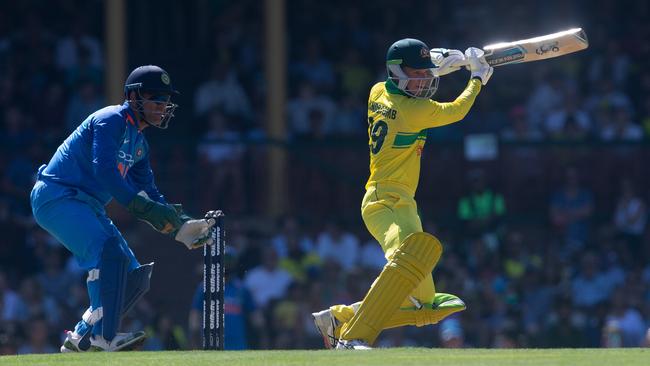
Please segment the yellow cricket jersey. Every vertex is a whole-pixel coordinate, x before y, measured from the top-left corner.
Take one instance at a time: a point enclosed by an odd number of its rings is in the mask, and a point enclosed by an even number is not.
[[[426,129],[446,125],[462,120],[468,112],[481,88],[481,81],[472,78],[463,92],[453,102],[441,103],[428,99],[420,99],[408,97],[391,81],[381,82],[374,85],[371,90],[368,102],[368,125],[370,156],[370,175],[365,189],[377,183],[385,183],[400,186],[414,196],[419,180],[421,153],[426,140]]]

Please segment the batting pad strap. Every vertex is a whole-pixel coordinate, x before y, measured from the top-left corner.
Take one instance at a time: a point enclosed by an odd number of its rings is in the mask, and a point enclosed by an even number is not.
[[[103,317],[103,309],[104,308],[100,307],[91,311],[91,308],[88,308],[82,317],[83,320],[90,325],[93,325]]]
[[[100,270],[98,269],[93,269],[88,272],[87,282],[90,282],[98,280],[100,275]]]

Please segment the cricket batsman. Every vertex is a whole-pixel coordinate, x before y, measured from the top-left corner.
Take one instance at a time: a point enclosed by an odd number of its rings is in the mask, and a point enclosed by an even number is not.
[[[388,79],[372,86],[368,102],[368,124],[370,159],[370,173],[361,207],[361,214],[368,230],[382,246],[387,262],[362,301],[351,305],[337,305],[313,314],[315,323],[325,342],[326,348],[349,349],[369,349],[383,329],[411,325],[420,326],[435,324],[447,316],[465,309],[465,303],[455,295],[436,293],[431,273],[441,256],[443,248],[439,240],[429,233],[423,232],[414,197],[418,185],[421,155],[426,138],[426,129],[446,125],[462,120],[472,105],[482,86],[488,82],[494,70],[485,61],[483,51],[477,48],[468,48],[464,54],[459,50],[429,49],[425,43],[415,39],[402,39],[391,45],[387,52],[386,62]],[[471,77],[465,89],[453,102],[441,103],[431,100],[437,89],[439,77],[459,69],[459,65],[467,65],[471,72]]]
[[[121,317],[148,291],[153,263],[140,265],[122,235],[106,214],[105,207],[113,198],[137,218],[148,223],[159,232],[170,235],[192,249],[211,241],[210,230],[214,223],[213,219],[195,220],[183,213],[181,205],[169,205],[156,186],[149,160],[149,146],[143,132],[148,127],[166,128],[177,106],[171,100],[171,96],[179,94],[173,87],[168,73],[158,66],[149,65],[135,68],[127,79],[124,87],[125,101],[122,105],[108,106],[91,114],[61,144],[49,162],[38,169],[37,180],[31,193],[31,206],[36,222],[57,239],[72,253],[82,268],[88,271],[87,283],[90,305],[72,331],[68,331],[60,352],[99,351],[117,351],[131,349],[145,340],[145,332],[119,333]]]

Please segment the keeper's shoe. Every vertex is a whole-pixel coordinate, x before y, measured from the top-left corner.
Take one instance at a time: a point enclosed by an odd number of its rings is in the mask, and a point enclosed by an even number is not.
[[[336,346],[336,349],[353,350],[370,350],[373,348],[369,346],[367,342],[359,340],[339,340]]]
[[[66,331],[66,338],[63,344],[60,348],[60,353],[80,352],[84,352],[89,350],[90,346],[90,331],[83,336],[78,334],[74,331]]]
[[[335,317],[330,309],[327,309],[322,311],[313,313],[312,314],[313,319],[316,326],[323,339],[325,347],[328,349],[336,348],[338,340],[335,336],[335,330],[339,323]]]
[[[90,339],[91,345],[89,351],[101,351],[112,352],[132,350],[142,344],[146,338],[146,335],[144,331],[137,331],[139,332],[123,333],[117,333],[111,342],[105,340],[101,335],[93,336]]]

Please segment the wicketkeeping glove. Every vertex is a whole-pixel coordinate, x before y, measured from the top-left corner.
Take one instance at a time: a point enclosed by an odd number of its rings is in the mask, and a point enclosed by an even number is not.
[[[439,48],[434,48],[430,50],[431,61],[438,67],[434,71],[435,76],[442,76],[456,71],[468,64],[462,51],[453,49]]]
[[[172,234],[176,240],[183,243],[190,250],[202,247],[205,245],[211,245],[213,240],[212,235],[212,228],[215,223],[215,219],[211,217],[210,212],[207,214],[205,219],[193,219],[184,213],[180,204],[175,204],[174,207],[182,218],[184,222],[178,230]]]
[[[148,223],[156,230],[162,233],[168,234],[180,228],[182,224],[182,222],[176,210],[170,205],[160,203],[139,195],[136,195],[135,197],[127,206],[128,211],[132,213],[137,218]]]

